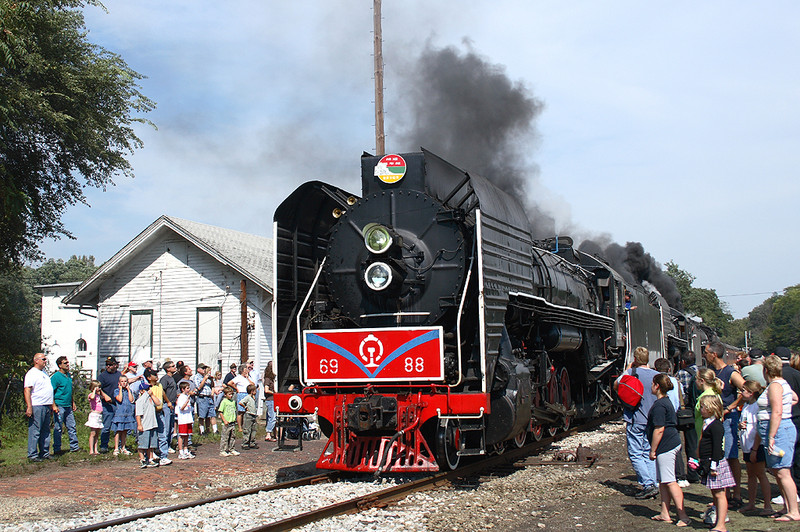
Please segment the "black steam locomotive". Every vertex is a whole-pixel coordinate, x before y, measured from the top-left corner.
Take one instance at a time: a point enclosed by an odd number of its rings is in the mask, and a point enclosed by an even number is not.
[[[357,471],[425,471],[457,467],[462,456],[485,454],[566,428],[575,419],[596,416],[615,408],[609,387],[637,346],[647,346],[653,359],[688,349],[701,339],[689,320],[669,307],[660,295],[626,280],[601,258],[580,252],[566,236],[534,242],[526,213],[519,202],[480,176],[465,172],[424,149],[421,153],[362,156],[362,193],[360,197],[319,181],[301,186],[276,209],[273,326],[279,421],[284,425],[315,414],[328,443],[317,464],[321,468]]]

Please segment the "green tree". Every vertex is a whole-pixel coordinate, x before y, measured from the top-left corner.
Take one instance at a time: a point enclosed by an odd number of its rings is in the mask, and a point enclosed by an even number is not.
[[[73,282],[81,282],[87,279],[97,268],[94,263],[94,256],[88,256],[84,255],[80,257],[74,255],[67,261],[60,259],[49,259],[36,269],[31,271],[32,278],[34,285],[40,285]]]
[[[796,285],[786,289],[783,295],[776,298],[772,306],[772,311],[769,317],[765,335],[769,349],[773,349],[778,346],[785,346],[795,350],[800,350],[800,285]]]
[[[97,0],[0,0],[0,269],[40,258],[39,241],[49,237],[71,236],[60,219],[67,206],[85,201],[84,186],[107,187],[115,175],[132,176],[132,169],[126,157],[143,144],[132,129],[136,122],[147,122],[134,115],[152,110],[155,104],[139,91],[142,76],[133,70],[118,56],[88,41],[82,10],[86,5],[101,6]]]
[[[675,282],[683,303],[685,312],[702,318],[704,324],[717,331],[720,336],[724,336],[727,332],[729,325],[734,320],[725,303],[721,302],[715,290],[711,289],[692,287],[695,277],[679,267],[676,263],[671,261],[666,263],[667,273]]]
[[[767,349],[768,340],[766,335],[774,303],[779,298],[778,294],[774,294],[761,304],[753,308],[748,315],[747,319],[748,323],[748,329],[750,336],[749,347],[756,347],[762,349]]]
[[[749,319],[746,317],[744,318],[734,320],[728,324],[726,335],[720,338],[725,343],[737,346],[745,346],[745,331],[747,331],[749,326]],[[752,345],[749,347],[756,347]]]
[[[27,370],[32,354],[36,353],[41,347],[40,326],[40,310],[41,300],[34,291],[30,279],[29,272],[22,268],[11,268],[0,272],[0,377],[15,375],[19,376],[21,371]]]

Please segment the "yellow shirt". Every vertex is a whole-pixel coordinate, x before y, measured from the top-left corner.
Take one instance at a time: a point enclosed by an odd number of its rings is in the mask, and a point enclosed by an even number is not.
[[[716,395],[713,389],[709,387],[704,390],[700,395],[697,400],[695,407],[695,428],[697,433],[698,439],[701,437],[703,425],[703,419],[700,412],[700,400],[703,396],[712,395]]]
[[[162,411],[163,405],[166,401],[166,397],[164,393],[162,385],[160,383],[155,385],[151,386],[155,397],[160,398],[162,404],[156,405],[156,411]]]

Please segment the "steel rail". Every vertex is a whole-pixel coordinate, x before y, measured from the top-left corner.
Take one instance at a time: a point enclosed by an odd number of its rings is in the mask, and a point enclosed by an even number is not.
[[[447,484],[458,478],[469,477],[488,469],[493,469],[516,462],[527,457],[535,452],[543,450],[553,443],[576,433],[593,429],[618,418],[621,414],[617,412],[590,421],[557,434],[526,445],[520,448],[508,450],[501,454],[477,461],[459,468],[453,471],[436,473],[418,480],[406,483],[330,505],[294,516],[249,529],[245,532],[273,532],[289,530],[342,514],[358,512],[399,500],[412,493]]]
[[[134,514],[127,516],[70,529],[64,532],[86,532],[99,530],[161,515],[206,504],[242,497],[264,491],[270,491],[297,487],[314,484],[335,482],[342,476],[341,472],[335,471],[301,478],[299,479],[261,486],[204,499],[200,499],[176,505],[164,507]]]

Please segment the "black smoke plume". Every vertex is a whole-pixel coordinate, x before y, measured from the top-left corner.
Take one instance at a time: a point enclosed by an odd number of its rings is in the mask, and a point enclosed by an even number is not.
[[[661,266],[649,253],[645,252],[642,244],[638,242],[629,242],[624,246],[609,241],[601,242],[594,240],[588,239],[580,242],[579,249],[586,253],[599,256],[607,261],[613,269],[619,272],[628,282],[640,284],[644,281],[651,283],[661,294],[670,306],[682,312],[683,308],[680,294],[674,281],[669,275],[664,272]]]
[[[392,120],[399,125],[399,132],[394,132],[402,151],[412,151],[422,146],[465,169],[478,173],[523,202],[528,212],[534,239],[556,235],[555,221],[552,216],[530,200],[528,189],[538,174],[538,167],[525,156],[540,140],[535,123],[544,108],[543,102],[534,96],[524,83],[510,80],[504,66],[491,63],[476,53],[465,43],[467,50],[462,53],[454,47],[434,48],[429,42],[418,59],[396,73],[400,86],[400,105]],[[630,242],[624,247],[609,241],[586,240],[579,246],[582,251],[601,256],[631,283],[649,282],[657,288],[672,307],[682,309],[680,297],[674,282],[638,242]]]
[[[538,167],[526,159],[526,152],[539,142],[535,122],[545,106],[523,83],[510,81],[504,66],[490,63],[471,49],[467,43],[467,51],[462,53],[454,47],[435,49],[429,43],[417,60],[397,76],[401,83],[401,106],[405,111],[394,114],[393,121],[399,123],[398,142],[402,149],[412,151],[422,146],[463,168],[481,175],[524,203],[536,237],[552,236],[555,231],[555,219],[528,200],[529,185],[538,174]]]

